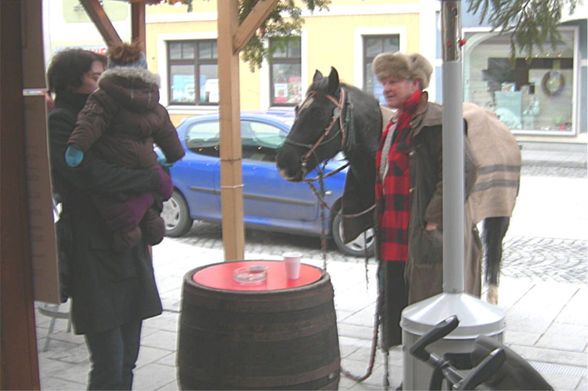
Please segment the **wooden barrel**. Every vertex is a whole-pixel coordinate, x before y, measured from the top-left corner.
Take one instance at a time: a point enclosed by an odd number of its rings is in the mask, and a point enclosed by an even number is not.
[[[333,300],[334,293],[329,275],[322,271],[317,281],[300,287],[263,291],[240,291],[211,288],[195,282],[193,276],[204,268],[198,268],[187,273],[184,278],[178,340],[177,359],[178,380],[180,389],[337,389],[339,381],[340,357],[336,318]]]

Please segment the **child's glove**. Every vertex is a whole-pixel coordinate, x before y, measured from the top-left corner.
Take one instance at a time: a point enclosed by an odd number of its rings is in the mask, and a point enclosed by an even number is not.
[[[82,162],[84,155],[82,151],[77,145],[73,144],[69,146],[68,146],[65,153],[65,160],[68,166],[71,167],[76,167]]]
[[[176,164],[174,163],[168,163],[165,157],[161,156],[160,155],[157,159],[157,163],[158,162],[160,166],[167,168],[173,167]]]
[[[168,163],[163,153],[159,148],[155,148],[154,150],[157,156],[157,161],[159,164],[161,166],[165,168],[169,168],[174,166],[175,163]]]

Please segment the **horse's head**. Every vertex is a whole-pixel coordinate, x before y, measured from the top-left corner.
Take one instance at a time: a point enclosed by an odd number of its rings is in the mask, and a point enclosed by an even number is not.
[[[291,181],[300,181],[320,163],[333,157],[341,150],[344,134],[342,117],[344,108],[344,91],[340,85],[338,73],[335,68],[331,68],[330,75],[326,79],[319,70],[315,71],[313,82],[309,88],[304,100],[296,109],[296,118],[289,133],[277,156],[277,164],[281,177]]]

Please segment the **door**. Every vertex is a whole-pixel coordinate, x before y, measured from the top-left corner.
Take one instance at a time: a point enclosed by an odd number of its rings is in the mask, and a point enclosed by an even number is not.
[[[211,119],[205,121],[193,122],[187,126],[184,139],[186,147],[186,153],[181,165],[175,166],[172,173],[174,185],[182,191],[190,210],[191,217],[197,219],[217,220],[221,218],[220,195],[220,168],[219,153],[220,149],[219,126],[218,120]]]
[[[241,126],[242,146],[243,150],[242,170],[244,187],[243,192],[245,222],[266,225],[268,224],[296,228],[300,228],[300,224],[317,219],[317,201],[307,184],[290,182],[279,176],[276,164],[276,158],[277,152],[285,140],[287,133],[279,127],[270,123],[251,120],[241,120]]]

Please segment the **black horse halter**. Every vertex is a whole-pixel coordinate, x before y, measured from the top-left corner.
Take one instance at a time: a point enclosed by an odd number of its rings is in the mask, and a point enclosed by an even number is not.
[[[309,149],[307,153],[301,158],[301,164],[303,171],[306,171],[307,162],[309,157],[314,154],[317,148],[330,142],[336,138],[339,133],[341,133],[341,147],[343,148],[345,141],[345,131],[343,117],[343,112],[345,104],[345,90],[341,88],[340,98],[338,102],[332,95],[325,95],[326,98],[336,105],[335,110],[331,121],[317,141],[313,144],[305,144],[286,139],[285,143]],[[339,125],[339,130],[331,137],[325,140],[325,139],[338,119]],[[311,91],[300,106],[303,107],[309,99],[311,99],[316,93],[315,91]],[[317,161],[319,161],[317,156]]]

